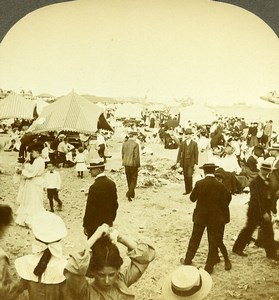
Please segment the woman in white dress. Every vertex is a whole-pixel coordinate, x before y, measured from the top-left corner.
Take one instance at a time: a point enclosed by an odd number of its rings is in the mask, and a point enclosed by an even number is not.
[[[17,170],[17,174],[21,174],[21,182],[18,194],[17,199],[20,205],[16,213],[17,215],[15,222],[19,225],[23,226],[30,227],[31,221],[33,216],[37,213],[45,210],[43,204],[43,194],[44,180],[43,176],[45,168],[45,162],[41,155],[42,151],[42,146],[39,144],[33,144],[31,150],[31,155],[34,159],[33,164],[26,163],[22,170]]]

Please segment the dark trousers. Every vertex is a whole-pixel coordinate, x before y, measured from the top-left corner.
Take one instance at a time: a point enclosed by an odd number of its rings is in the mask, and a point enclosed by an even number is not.
[[[51,210],[53,210],[53,200],[55,200],[60,205],[62,205],[62,202],[59,198],[57,189],[47,189],[47,197],[48,197]]]
[[[135,190],[137,182],[138,172],[138,167],[126,166],[125,167],[125,171],[127,182],[128,188],[128,192],[127,190],[126,196],[129,197],[134,198],[135,196]]]
[[[217,243],[218,247],[220,250],[223,256],[225,261],[229,259],[228,254],[228,252],[226,246],[224,244],[223,240],[225,228],[225,225],[220,225],[220,227],[219,227],[217,232],[218,234],[217,239]],[[218,257],[215,258],[218,259]]]
[[[266,254],[268,256],[274,256],[276,253],[276,247],[274,239],[274,234],[271,222],[264,221],[263,219],[259,217],[257,218],[249,216],[248,216],[246,225],[241,231],[237,238],[233,247],[233,251],[243,251],[246,246],[250,241],[253,233],[257,227],[259,225],[261,229],[263,234],[262,240],[263,244],[263,248],[265,248]]]
[[[185,191],[186,193],[190,193],[192,191],[193,187],[193,179],[192,179],[194,168],[190,166],[187,166],[187,165],[183,167],[183,171],[185,187]]]
[[[218,231],[216,226],[208,225],[202,225],[194,223],[191,238],[190,238],[185,258],[185,263],[187,264],[191,264],[194,257],[199,247],[202,236],[204,232],[205,228],[207,228],[208,244],[208,254],[206,262],[206,265],[210,265],[212,266],[214,265],[216,261],[216,257],[218,256],[218,248],[217,243],[218,237],[217,233]]]
[[[62,162],[63,166],[64,167],[66,160],[66,153],[62,152],[58,152],[57,155],[58,164],[61,164]]]
[[[49,157],[51,162],[53,162],[56,166],[57,162],[57,158],[56,155],[57,157],[56,152],[51,152],[53,153],[49,153]]]
[[[104,159],[104,163],[106,163],[106,158],[104,153],[105,151],[105,144],[100,144],[99,147],[98,153],[100,157]]]

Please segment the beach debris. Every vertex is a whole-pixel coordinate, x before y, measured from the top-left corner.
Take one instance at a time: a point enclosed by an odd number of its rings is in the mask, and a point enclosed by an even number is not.
[[[234,291],[229,291],[231,290],[227,291],[227,292],[230,296],[234,298],[239,299],[243,298],[243,295],[241,293]]]

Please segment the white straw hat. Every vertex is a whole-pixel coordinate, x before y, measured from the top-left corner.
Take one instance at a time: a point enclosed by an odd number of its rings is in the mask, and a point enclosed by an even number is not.
[[[36,239],[46,243],[50,243],[61,240],[62,238],[66,237],[67,233],[67,230],[63,221],[59,216],[51,212],[46,211],[42,211],[44,212],[37,213],[32,219],[31,225],[32,231]]]
[[[203,269],[198,269],[193,266],[184,265],[180,266],[176,269],[166,278],[162,287],[162,294],[165,300],[171,300],[186,300],[185,299],[198,300],[204,299],[210,291],[212,287],[212,279],[210,275]]]

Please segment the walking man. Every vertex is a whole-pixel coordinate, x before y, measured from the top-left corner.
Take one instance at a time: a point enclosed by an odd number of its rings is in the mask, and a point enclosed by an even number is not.
[[[110,179],[106,176],[104,172],[105,168],[104,162],[97,163],[90,163],[89,169],[92,176],[96,178],[94,182],[89,189],[86,206],[85,213],[83,220],[84,234],[89,238],[91,237],[98,227],[104,223],[109,224],[107,225],[112,226],[114,221],[116,217],[116,213],[118,208],[117,195],[117,191],[115,183]]]
[[[140,153],[139,144],[135,141],[137,134],[138,133],[133,131],[129,133],[129,139],[123,143],[122,148],[122,164],[125,168],[125,172],[127,181],[128,189],[126,196],[130,202],[133,200],[135,196],[135,190],[137,182],[138,173],[138,169],[140,166]]]
[[[198,146],[196,142],[192,140],[192,133],[193,135],[192,129],[189,128],[185,130],[185,139],[180,145],[177,157],[177,167],[180,166],[183,170],[185,187],[185,191],[183,195],[189,194],[192,190],[193,181],[192,177],[194,172],[194,168],[198,163]]]
[[[274,239],[274,234],[272,226],[271,218],[272,202],[269,198],[269,183],[267,177],[270,172],[272,168],[270,163],[263,162],[259,173],[252,181],[250,185],[250,199],[247,214],[247,221],[246,226],[242,229],[237,238],[233,247],[232,251],[240,256],[247,256],[247,254],[243,252],[246,246],[250,241],[253,233],[258,226],[260,226],[262,233],[262,242],[266,253],[266,257],[277,261],[279,260],[276,251],[276,247]]]
[[[205,228],[207,229],[208,243],[208,254],[205,267],[206,271],[211,274],[213,271],[214,266],[217,262],[219,237],[220,237],[220,231],[223,227],[225,223],[224,216],[224,209],[227,205],[226,196],[227,192],[224,185],[216,180],[214,173],[217,166],[212,163],[206,163],[201,168],[204,172],[205,178],[196,182],[194,189],[190,195],[190,200],[197,203],[193,213],[193,227],[192,234],[190,239],[185,257],[181,262],[186,265],[191,265],[194,257],[198,249]]]

